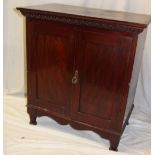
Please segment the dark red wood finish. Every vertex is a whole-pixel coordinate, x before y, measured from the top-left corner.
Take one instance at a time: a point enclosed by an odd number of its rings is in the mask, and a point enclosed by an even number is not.
[[[149,22],[149,16],[124,13],[125,16],[122,18],[123,13],[116,13],[114,17],[114,12],[108,12],[108,18],[111,14],[111,19],[107,19],[106,13],[103,20],[100,16],[101,11],[86,9],[90,17],[84,16],[84,9],[77,7],[77,14],[69,14],[66,8],[71,8],[68,6],[61,6],[53,4],[45,10],[41,9],[41,7],[17,8],[26,16],[27,55],[27,78],[28,110],[31,124],[36,124],[36,117],[43,116],[48,116],[53,118],[61,124],[69,124],[73,127],[81,130],[88,129],[96,132],[103,137],[110,140],[110,150],[117,150],[120,139],[131,114],[133,107],[133,101],[136,87],[139,68],[146,31],[143,31]],[[130,16],[135,16],[133,23],[128,17]],[[59,14],[58,10],[62,10]],[[135,17],[138,19],[136,23]],[[140,58],[137,57],[141,54]],[[138,34],[142,32],[142,35]],[[82,11],[80,15],[80,10]],[[119,19],[123,21],[118,21]],[[136,72],[137,67],[138,71]]]
[[[38,106],[64,115],[68,115],[69,111],[71,96],[71,91],[72,87],[71,82],[74,63],[73,46],[74,48],[74,38],[73,34],[72,27],[64,24],[62,28],[62,24],[36,20],[27,19],[27,26],[31,28],[31,29],[28,28],[27,32],[28,41],[30,45],[29,46],[33,45],[34,48],[31,48],[29,53],[30,61],[29,59],[28,64],[30,63],[28,71],[30,71],[33,73],[33,77],[28,81],[28,88],[31,89],[31,101],[36,106]]]
[[[79,79],[78,84],[72,86],[74,87],[73,93],[74,93],[73,97],[72,110],[71,108],[72,117],[76,120],[85,122],[94,125],[103,129],[110,129],[114,123],[121,112],[119,108],[121,104],[122,100],[124,96],[124,85],[128,87],[128,82],[126,79],[126,71],[129,63],[130,49],[133,40],[131,36],[124,35],[120,33],[114,32],[109,33],[108,31],[96,31],[93,29],[83,29],[77,32],[78,38],[75,61],[75,70],[78,70],[79,74]]]

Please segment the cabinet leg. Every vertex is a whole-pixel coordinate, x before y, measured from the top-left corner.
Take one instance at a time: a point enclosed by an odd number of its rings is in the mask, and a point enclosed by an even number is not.
[[[116,151],[118,151],[118,149],[117,149],[119,144],[120,138],[116,139],[110,140],[110,146],[109,150]]]
[[[37,124],[36,118],[38,117],[32,114],[29,114],[30,120],[30,124],[35,125]]]
[[[129,125],[129,119],[126,124],[127,125]]]

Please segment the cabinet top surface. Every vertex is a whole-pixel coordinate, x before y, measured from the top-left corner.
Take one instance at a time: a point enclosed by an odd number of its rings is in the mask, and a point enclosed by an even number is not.
[[[52,13],[65,14],[69,16],[69,15],[76,16],[86,17],[90,17],[98,19],[106,20],[119,21],[127,23],[135,23],[137,24],[146,26],[147,25],[150,23],[150,15],[138,14],[125,12],[115,11],[106,10],[91,8],[82,7],[78,6],[65,5],[52,3],[53,4],[47,4],[34,6],[22,7],[16,8],[20,10],[23,9],[27,10],[40,11]]]

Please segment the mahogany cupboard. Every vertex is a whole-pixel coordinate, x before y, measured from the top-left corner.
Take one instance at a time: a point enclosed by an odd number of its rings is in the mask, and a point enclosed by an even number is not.
[[[30,116],[30,124],[37,124],[36,118],[42,116],[48,116],[53,118],[61,124],[69,124],[74,128],[82,130],[90,130],[94,131],[103,137],[110,140],[110,150],[117,150],[120,139],[124,129],[127,124],[132,111],[134,98],[142,56],[147,28],[150,21],[150,16],[130,13],[109,11],[56,4],[47,4],[45,5],[17,8],[26,18],[26,34],[27,56],[27,95],[28,101],[27,106],[27,110]]]

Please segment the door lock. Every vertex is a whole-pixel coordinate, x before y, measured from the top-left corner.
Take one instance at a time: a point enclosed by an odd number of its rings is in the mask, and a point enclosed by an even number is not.
[[[79,76],[78,70],[75,70],[74,76],[73,76],[72,80],[72,84],[77,84]]]

